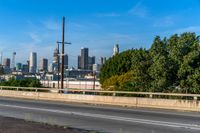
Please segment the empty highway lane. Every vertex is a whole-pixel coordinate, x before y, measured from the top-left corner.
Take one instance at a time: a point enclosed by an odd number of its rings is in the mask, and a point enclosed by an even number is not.
[[[48,101],[41,101],[20,99],[0,97],[0,115],[3,116],[18,118],[28,120],[39,122],[43,122],[47,123],[78,128],[92,130],[96,130],[100,132],[117,133],[179,133],[200,133],[200,113],[194,112],[182,112],[167,110],[146,109],[142,108],[128,108],[105,106],[96,106],[83,104],[54,102]]]

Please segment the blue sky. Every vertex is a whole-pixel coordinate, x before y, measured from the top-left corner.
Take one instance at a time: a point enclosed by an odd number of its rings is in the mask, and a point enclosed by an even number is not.
[[[12,57],[12,52],[17,51],[16,62],[21,62],[25,63],[28,58],[31,51],[38,53],[38,60],[41,58],[48,58],[51,63],[53,54],[53,50],[56,46],[56,40],[61,41],[61,30],[62,16],[66,16],[66,40],[73,43],[72,45],[66,46],[66,51],[69,55],[69,66],[77,66],[77,57],[80,52],[80,47],[88,47],[91,56],[96,56],[98,62],[100,56],[104,56],[108,57],[112,55],[113,44],[118,43],[121,51],[133,48],[138,48],[143,47],[148,49],[151,45],[153,39],[156,35],[160,35],[162,37],[166,36],[168,37],[174,33],[191,32],[196,32],[199,36],[200,30],[200,0],[143,0],[0,0],[0,51],[3,51],[3,57]]]

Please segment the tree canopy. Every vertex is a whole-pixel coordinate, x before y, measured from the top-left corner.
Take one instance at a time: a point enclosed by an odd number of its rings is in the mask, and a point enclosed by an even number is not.
[[[112,90],[135,91],[141,91],[164,92],[200,93],[200,41],[199,37],[194,33],[187,33],[179,34],[175,34],[168,38],[163,38],[156,36],[151,46],[148,50],[140,48],[141,49],[133,49],[125,51],[114,56],[108,59],[102,67],[100,75],[100,80],[102,87],[106,90]]]

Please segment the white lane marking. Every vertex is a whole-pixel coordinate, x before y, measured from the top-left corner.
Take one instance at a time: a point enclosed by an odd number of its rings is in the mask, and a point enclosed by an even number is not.
[[[151,125],[164,126],[178,128],[183,128],[196,130],[200,130],[200,125],[188,124],[177,123],[171,122],[158,121],[154,120],[143,119],[131,118],[116,116],[112,116],[100,114],[96,114],[86,113],[78,112],[64,111],[52,109],[48,109],[40,108],[29,107],[13,105],[4,104],[0,104],[0,106],[5,107],[15,108],[31,110],[41,111],[55,113],[59,113],[72,115],[76,115],[88,117],[92,117],[96,118],[107,119],[121,121],[136,123],[149,124]]]

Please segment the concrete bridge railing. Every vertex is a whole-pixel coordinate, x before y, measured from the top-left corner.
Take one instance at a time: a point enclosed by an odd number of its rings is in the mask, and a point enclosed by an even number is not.
[[[110,91],[90,90],[68,89],[45,88],[22,87],[0,86],[0,96],[13,97],[44,100],[61,101],[73,102],[77,102],[95,104],[120,105],[118,106],[140,107],[148,107],[155,108],[172,109],[181,110],[196,111],[200,112],[200,99],[199,101],[200,95],[198,94],[186,94],[166,93],[162,93],[140,92],[134,92],[114,91]],[[58,93],[61,92],[63,93]]]

